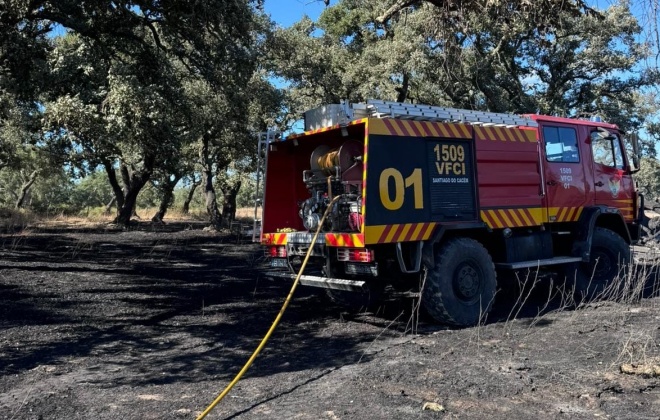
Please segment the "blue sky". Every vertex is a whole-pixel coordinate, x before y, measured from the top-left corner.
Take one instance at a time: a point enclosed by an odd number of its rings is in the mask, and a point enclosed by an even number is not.
[[[271,19],[283,27],[287,27],[300,20],[305,14],[314,20],[321,14],[325,7],[324,1],[318,0],[265,0],[265,11],[271,15]],[[336,2],[331,0],[330,5]]]
[[[326,6],[322,0],[265,0],[265,11],[269,14],[273,20],[283,27],[287,27],[298,21],[305,15],[307,15],[314,20],[319,16]],[[605,9],[611,5],[615,4],[617,0],[587,0],[588,4],[599,9]],[[640,8],[638,3],[633,2],[631,6],[634,13],[640,18]],[[336,4],[338,0],[330,0],[330,5]]]

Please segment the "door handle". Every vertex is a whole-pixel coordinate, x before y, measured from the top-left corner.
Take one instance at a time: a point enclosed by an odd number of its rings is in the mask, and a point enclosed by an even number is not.
[[[557,184],[557,182],[553,180],[549,180],[548,182],[547,180],[547,185],[552,186],[556,186]]]
[[[594,184],[594,185],[598,187],[600,187],[604,185],[604,183],[600,181],[599,181]]]

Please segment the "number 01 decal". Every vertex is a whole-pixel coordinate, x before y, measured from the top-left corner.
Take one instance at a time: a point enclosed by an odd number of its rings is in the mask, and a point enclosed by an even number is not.
[[[379,183],[380,196],[381,202],[386,209],[391,211],[398,210],[403,206],[405,199],[405,189],[412,186],[413,187],[414,205],[414,209],[423,209],[422,168],[415,168],[410,176],[404,179],[400,171],[394,168],[388,168],[383,170],[380,176]],[[394,195],[393,199],[390,189],[390,177],[394,180]]]

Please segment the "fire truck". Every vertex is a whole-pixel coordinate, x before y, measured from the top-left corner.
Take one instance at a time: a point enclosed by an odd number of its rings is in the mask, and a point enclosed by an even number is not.
[[[419,294],[423,308],[437,321],[460,326],[476,325],[490,310],[498,288],[497,273],[506,270],[534,269],[563,273],[578,296],[594,297],[615,281],[621,281],[631,257],[629,247],[639,239],[643,197],[636,189],[632,176],[638,166],[636,136],[626,139],[617,126],[593,119],[576,119],[537,115],[516,115],[371,100],[364,103],[327,105],[305,113],[305,132],[265,142],[265,181],[260,239],[271,267],[269,277],[295,278],[304,256],[310,254],[308,267],[300,277],[300,285],[323,287],[336,294],[355,293],[362,296],[382,289],[385,285],[424,281]],[[312,244],[316,230],[321,232]]]

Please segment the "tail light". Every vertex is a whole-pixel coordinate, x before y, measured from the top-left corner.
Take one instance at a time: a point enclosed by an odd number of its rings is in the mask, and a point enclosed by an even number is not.
[[[265,249],[265,256],[268,257],[274,257],[283,258],[287,257],[287,255],[286,246],[282,245],[278,246],[270,246]]]
[[[374,251],[364,248],[339,248],[337,251],[338,261],[369,263],[375,261],[375,256]]]

